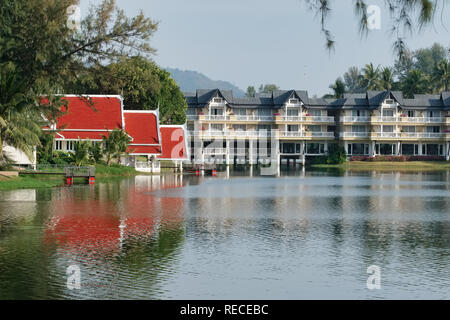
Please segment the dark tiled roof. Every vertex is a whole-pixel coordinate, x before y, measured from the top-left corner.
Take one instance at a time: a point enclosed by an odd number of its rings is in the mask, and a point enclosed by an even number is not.
[[[392,99],[399,103],[400,107],[409,108],[450,108],[450,92],[444,92],[439,95],[415,95],[414,99],[405,99],[400,91],[370,91],[363,93],[345,94],[343,99],[309,98],[307,91],[301,90],[277,90],[270,93],[259,93],[252,97],[245,97],[239,98],[233,97],[232,90],[221,90],[217,89],[209,90],[200,89],[193,93],[184,93],[189,107],[202,107],[209,103],[215,97],[223,97],[230,106],[236,108],[277,108],[283,105],[291,98],[297,98],[301,100],[306,107],[317,107],[353,109],[354,108],[368,108],[373,109],[379,107],[385,99]]]

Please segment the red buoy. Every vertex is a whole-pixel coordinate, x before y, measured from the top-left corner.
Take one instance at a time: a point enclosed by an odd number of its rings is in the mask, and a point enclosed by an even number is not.
[[[217,176],[217,170],[212,170],[212,174],[213,176]]]

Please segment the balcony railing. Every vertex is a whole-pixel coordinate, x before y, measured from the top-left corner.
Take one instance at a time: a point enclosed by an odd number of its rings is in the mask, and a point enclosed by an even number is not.
[[[345,117],[341,117],[340,122],[370,122],[370,117],[364,116],[343,116]]]
[[[341,132],[340,135],[341,137],[348,138],[368,138],[369,134],[368,132]]]
[[[304,120],[304,121],[321,122],[334,122],[335,120],[335,118],[331,116],[306,116]]]
[[[445,123],[446,119],[443,117],[410,117],[394,116],[390,117],[382,116],[375,116],[371,117],[371,122],[379,123],[386,122],[393,122],[412,123]]]

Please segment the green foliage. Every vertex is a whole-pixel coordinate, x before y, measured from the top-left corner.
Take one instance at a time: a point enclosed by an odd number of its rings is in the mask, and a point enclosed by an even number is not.
[[[277,85],[273,84],[267,84],[263,85],[261,84],[258,91],[260,92],[258,93],[270,93],[272,92],[280,89]]]
[[[334,93],[332,97],[339,99],[344,97],[345,89],[345,85],[344,81],[340,78],[338,78],[335,82],[334,84],[330,85],[330,87],[333,91]]]
[[[87,164],[87,163],[89,159],[89,148],[90,142],[86,141],[82,141],[80,140],[74,144],[74,153],[71,154],[73,163],[77,166],[81,166]]]
[[[112,159],[117,159],[117,163],[120,163],[121,157],[127,151],[129,143],[131,139],[128,134],[124,131],[119,129],[115,129],[109,133],[109,137],[103,136],[103,152],[106,158],[106,165],[110,167]]]
[[[256,93],[256,91],[254,87],[252,86],[248,86],[245,96],[246,94],[246,97],[255,97]]]
[[[161,88],[158,94],[151,96],[151,100],[154,106],[159,106],[160,110],[160,119],[162,124],[184,124],[186,120],[186,115],[187,103],[182,92],[175,81],[171,78],[170,73],[157,67],[156,74],[158,75]]]
[[[117,62],[111,63],[105,66],[100,64],[84,69],[73,83],[67,81],[65,91],[80,94],[88,93],[93,94],[119,94],[123,95],[125,108],[129,110],[155,110],[159,105],[160,111],[160,116],[162,124],[181,124],[185,123],[185,112],[187,104],[183,95],[176,82],[171,78],[170,73],[158,67],[154,62],[142,57],[132,57],[130,58],[124,58]]]
[[[311,162],[311,164],[341,164],[347,161],[347,156],[344,147],[341,147],[336,144],[330,144],[329,146],[329,150],[328,155],[322,156],[318,156],[312,157]]]
[[[331,144],[330,146],[329,144],[329,153],[327,159],[327,164],[341,164],[345,162],[346,162],[347,156],[346,152],[344,147],[336,145]]]
[[[386,10],[390,13],[389,17],[391,33],[397,36],[392,46],[400,59],[408,49],[404,40],[406,36],[416,32],[426,26],[431,25],[434,20],[437,9],[443,6],[443,1],[439,0],[422,0],[418,1],[406,0],[387,0],[383,2]],[[335,41],[331,30],[327,27],[327,23],[330,16],[335,10],[332,4],[339,5],[341,1],[325,0],[304,0],[310,9],[316,13],[320,19],[320,29],[325,39],[325,45],[327,49],[332,50],[335,46]],[[367,11],[368,7],[371,3],[366,0],[356,0],[354,3],[354,10],[358,25],[360,35],[366,35],[370,32],[368,21],[369,19]]]
[[[72,157],[69,153],[61,151],[55,151],[53,154],[52,163],[54,164],[63,165],[67,165],[72,163]]]
[[[117,8],[114,0],[104,0],[98,5],[92,8],[82,22],[80,30],[71,30],[67,24],[67,10],[69,6],[78,4],[78,0],[20,0],[10,1],[2,0],[0,7],[0,78],[0,162],[6,161],[2,146],[6,144],[22,150],[31,158],[35,146],[40,146],[44,116],[47,119],[53,119],[59,114],[63,102],[52,94],[77,79],[88,64],[98,66],[107,61],[116,61],[128,56],[139,55],[149,56],[155,50],[149,46],[149,40],[157,28],[157,24],[140,13],[132,18],[127,18],[123,11]],[[48,96],[48,101],[41,100],[42,96]],[[43,160],[49,161],[48,153]]]
[[[90,143],[88,153],[89,151],[89,161],[92,163],[101,163],[102,161],[103,156],[103,152],[101,143],[97,142],[95,142],[91,144]]]
[[[360,93],[369,90],[401,90],[406,98],[412,98],[414,94],[439,94],[440,92],[449,90],[449,57],[445,48],[438,44],[434,44],[432,47],[418,50],[413,52],[408,51],[400,58],[395,63],[393,67],[377,67],[376,69],[372,63],[366,65],[362,72],[356,67],[351,67],[344,75],[344,82],[340,77],[330,87],[334,92],[334,97],[339,97],[346,93]]]

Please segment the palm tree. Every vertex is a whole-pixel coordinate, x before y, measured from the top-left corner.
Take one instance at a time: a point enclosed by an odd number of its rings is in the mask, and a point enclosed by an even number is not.
[[[360,71],[357,67],[353,66],[348,69],[348,70],[344,75],[344,81],[349,93],[359,93],[364,91],[364,88],[361,87],[362,76]]]
[[[449,61],[447,60],[441,60],[443,61],[439,62],[435,69],[433,74],[432,79],[436,86],[437,91],[443,90],[448,92],[449,88],[449,77],[450,73],[449,66]]]
[[[61,105],[65,103],[62,102],[60,97],[49,96],[45,104],[41,98],[35,95],[32,89],[26,90],[23,89],[29,87],[28,81],[21,78],[15,68],[8,64],[2,64],[0,67],[0,164],[9,161],[5,155],[3,147],[7,145],[15,148],[24,152],[30,160],[32,160],[35,147],[41,146],[40,138],[43,134],[42,128],[49,123],[46,119],[54,119],[61,115]]]
[[[373,63],[369,63],[371,64],[367,64],[363,70],[362,85],[364,86],[366,90],[379,90],[379,86],[380,74],[379,67],[374,67]]]
[[[127,152],[128,147],[131,140],[130,136],[124,131],[120,129],[115,129],[110,132],[108,137],[103,136],[103,150],[107,160],[107,165],[110,166],[112,158],[116,158],[118,162],[120,164],[121,156]]]
[[[382,90],[387,90],[387,91],[391,90],[394,84],[394,78],[393,80],[394,74],[393,76],[393,71],[390,67],[386,67],[382,69],[380,76],[379,84],[379,88]]]
[[[75,165],[79,167],[87,162],[89,158],[89,143],[88,142],[79,140],[75,145],[75,151],[72,156]]]
[[[21,89],[25,82],[20,80],[15,72],[7,67],[3,66],[0,72],[0,162],[4,163],[8,161],[3,148],[6,145],[10,146],[23,151],[31,160],[33,156],[34,147],[40,145],[40,136],[42,133],[42,126],[41,128],[42,119],[37,111],[38,109],[35,101],[31,95],[21,93]]]
[[[403,81],[401,85],[403,93],[406,98],[414,98],[414,94],[423,94],[428,92],[430,84],[429,77],[424,74],[421,71],[413,69],[415,70],[411,70],[407,77]]]
[[[346,92],[346,87],[344,82],[341,78],[337,78],[334,84],[330,85],[330,87],[334,92],[333,97],[338,99],[343,98],[343,97]]]

